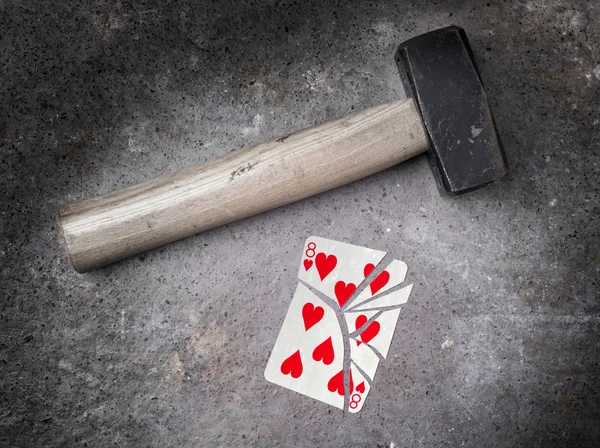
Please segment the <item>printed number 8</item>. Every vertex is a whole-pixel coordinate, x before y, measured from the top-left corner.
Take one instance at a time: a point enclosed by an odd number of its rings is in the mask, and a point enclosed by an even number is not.
[[[352,398],[352,400],[349,405],[351,409],[356,409],[361,400],[361,398],[359,394],[353,394],[351,398]]]
[[[307,246],[308,246],[308,248],[305,253],[305,255],[309,258],[311,258],[315,256],[315,254],[316,244],[313,242],[309,242]]]

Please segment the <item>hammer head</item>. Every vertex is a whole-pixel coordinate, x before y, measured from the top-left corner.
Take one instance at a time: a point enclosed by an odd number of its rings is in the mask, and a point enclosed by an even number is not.
[[[466,34],[461,27],[451,26],[416,37],[401,44],[395,57],[407,95],[412,96],[419,107],[430,144],[429,158],[440,189],[452,195],[461,194],[482,187],[503,177],[508,171],[502,147],[482,83]]]

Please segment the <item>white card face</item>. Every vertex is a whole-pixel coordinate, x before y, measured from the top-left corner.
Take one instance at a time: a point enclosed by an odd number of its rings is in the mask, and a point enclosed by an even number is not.
[[[375,296],[383,293],[389,289],[402,283],[406,276],[408,269],[407,265],[402,261],[398,260],[394,260],[368,285],[350,306],[351,309]],[[371,265],[366,265],[364,273],[365,278],[376,266]]]
[[[324,294],[336,300],[340,307],[347,301],[355,290],[364,280],[365,267],[369,265],[376,266],[385,257],[385,252],[313,236],[306,240],[303,249],[303,257],[299,270],[298,278]]]
[[[380,360],[380,358],[376,355],[374,351],[365,344],[358,344],[356,340],[352,340],[350,345],[352,362],[361,369],[368,378],[373,382]]]
[[[358,346],[365,343],[374,348],[386,359],[399,316],[401,308],[397,308],[392,310],[382,312],[380,316],[370,323],[359,335],[355,337]],[[373,309],[373,311],[355,312],[347,312],[346,317],[349,327],[350,334],[359,328],[379,312]]]
[[[349,401],[348,410],[351,413],[355,413],[359,412],[362,408],[364,404],[366,398],[369,392],[371,387],[368,381],[367,381],[356,367],[355,365],[351,364],[352,390]]]
[[[370,301],[361,303],[360,305],[350,307],[346,312],[357,312],[395,306],[399,306],[407,302],[412,290],[412,284],[391,293],[384,295],[381,297],[377,297]]]
[[[350,335],[360,328],[370,319],[378,313],[377,309],[372,311],[358,312],[352,312],[348,311],[345,313],[345,317]],[[381,323],[374,321],[358,335],[353,338],[362,343],[371,343],[376,338],[382,338]],[[350,345],[360,346],[361,344],[356,343],[356,341]]]
[[[299,284],[281,329],[265,371],[265,378],[271,382],[339,408],[343,409],[344,399],[343,376],[343,360],[344,352],[342,335],[335,312],[303,285]]]

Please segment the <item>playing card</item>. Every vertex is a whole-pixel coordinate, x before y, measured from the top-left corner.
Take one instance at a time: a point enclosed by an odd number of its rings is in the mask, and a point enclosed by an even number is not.
[[[369,300],[376,295],[380,295],[391,288],[396,286],[404,281],[408,268],[405,262],[398,260],[393,260],[376,278],[372,280],[368,287],[364,289],[354,301],[350,304],[349,309],[355,308],[358,305]],[[375,268],[374,264],[367,263],[364,267],[364,277],[367,277]]]
[[[265,371],[265,378],[271,382],[342,409],[344,405],[343,366],[344,346],[340,327],[335,311],[316,296],[303,285],[299,283],[289,308]]]
[[[352,413],[360,411],[371,388],[380,362],[387,356],[401,307],[408,299],[413,285],[391,292],[387,291],[404,281],[407,269],[403,262],[395,260],[365,287],[354,303],[347,302],[357,288],[385,256],[384,252],[316,237],[309,237],[303,247],[303,255],[298,275],[300,281],[293,298],[265,370],[265,378],[269,381]],[[349,387],[345,391],[344,378],[349,378]]]
[[[303,257],[299,270],[298,278],[322,293],[336,300],[341,308],[365,278],[365,267],[369,265],[375,266],[385,257],[385,252],[313,236],[308,238],[305,242],[303,250]]]

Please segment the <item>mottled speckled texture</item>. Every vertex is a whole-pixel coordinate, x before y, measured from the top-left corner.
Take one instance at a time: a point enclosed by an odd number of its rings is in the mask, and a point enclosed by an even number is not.
[[[0,447],[119,446],[188,447],[231,446],[404,447],[432,446],[509,447],[597,447],[600,442],[600,19],[600,6],[596,0],[468,1],[216,2],[203,6],[193,0],[127,2],[25,1],[3,0],[0,11]],[[106,192],[360,109],[404,96],[392,56],[398,43],[410,37],[452,23],[466,28],[484,79],[512,172],[503,183],[459,199],[441,198],[424,156],[343,188],[170,245],[85,275],[74,273],[60,244],[56,216],[59,206]],[[265,382],[262,373],[295,287],[301,244],[312,234],[384,250],[408,262],[414,294],[400,316],[399,329],[363,411],[355,417]]]

